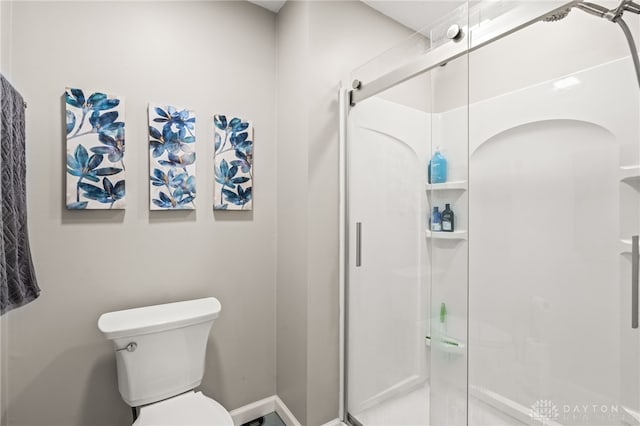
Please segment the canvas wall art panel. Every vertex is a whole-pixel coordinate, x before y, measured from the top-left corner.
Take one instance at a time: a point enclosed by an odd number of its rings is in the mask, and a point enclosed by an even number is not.
[[[194,111],[169,105],[149,104],[149,139],[150,161],[150,210],[158,210],[195,209],[196,187],[196,156],[195,145],[196,141],[195,116]]]
[[[66,145],[66,205],[68,209],[78,210],[89,209],[125,209],[125,139],[124,100],[120,97],[98,91],[89,91],[76,88],[66,88],[65,93]]]
[[[251,123],[235,116],[229,119],[224,115],[214,115],[214,170],[215,174],[214,195],[214,210],[252,210],[253,206],[253,127]]]

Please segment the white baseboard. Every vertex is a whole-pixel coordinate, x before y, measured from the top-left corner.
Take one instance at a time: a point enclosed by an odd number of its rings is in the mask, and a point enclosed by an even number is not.
[[[301,423],[297,420],[293,414],[279,397],[276,394],[275,399],[275,410],[276,412],[284,422],[286,426],[301,426]]]
[[[238,408],[230,412],[230,414],[234,422],[234,425],[238,426],[275,411],[275,400],[276,396],[271,396],[255,402],[254,402]]]
[[[281,399],[276,395],[274,395],[249,404],[231,411],[230,414],[234,422],[234,425],[239,426],[250,421],[266,415],[272,412],[276,412],[287,426],[301,426],[301,424],[295,417]]]

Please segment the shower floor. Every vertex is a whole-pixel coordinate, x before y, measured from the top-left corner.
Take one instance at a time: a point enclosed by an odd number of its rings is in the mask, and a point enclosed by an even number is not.
[[[430,413],[429,398],[430,387],[428,383],[423,386],[411,392],[389,400],[355,415],[356,419],[366,426],[428,426]],[[525,425],[512,417],[507,416],[490,406],[475,398],[471,398],[469,404],[469,424],[476,426],[504,426]],[[452,425],[464,424],[456,420],[447,419],[446,423],[442,423],[437,426],[445,424]]]

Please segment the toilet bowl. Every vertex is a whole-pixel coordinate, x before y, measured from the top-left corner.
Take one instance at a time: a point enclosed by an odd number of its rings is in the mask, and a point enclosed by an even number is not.
[[[200,385],[204,375],[206,347],[212,325],[222,309],[218,299],[210,297],[202,299],[137,308],[102,314],[98,321],[98,329],[113,343],[117,368],[118,386],[122,399],[138,413],[133,426],[233,426],[232,417],[220,403],[194,390]]]
[[[139,415],[133,426],[232,426],[235,425],[230,415],[223,406],[216,401],[207,397],[200,392],[189,391],[189,392],[141,408]]]

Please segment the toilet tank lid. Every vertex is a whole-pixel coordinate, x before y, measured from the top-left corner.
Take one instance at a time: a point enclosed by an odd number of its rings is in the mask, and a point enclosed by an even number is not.
[[[114,339],[136,335],[145,334],[178,328],[209,321],[217,318],[221,310],[221,303],[213,297],[137,308],[118,311],[102,314],[98,321],[98,329],[109,339]]]

